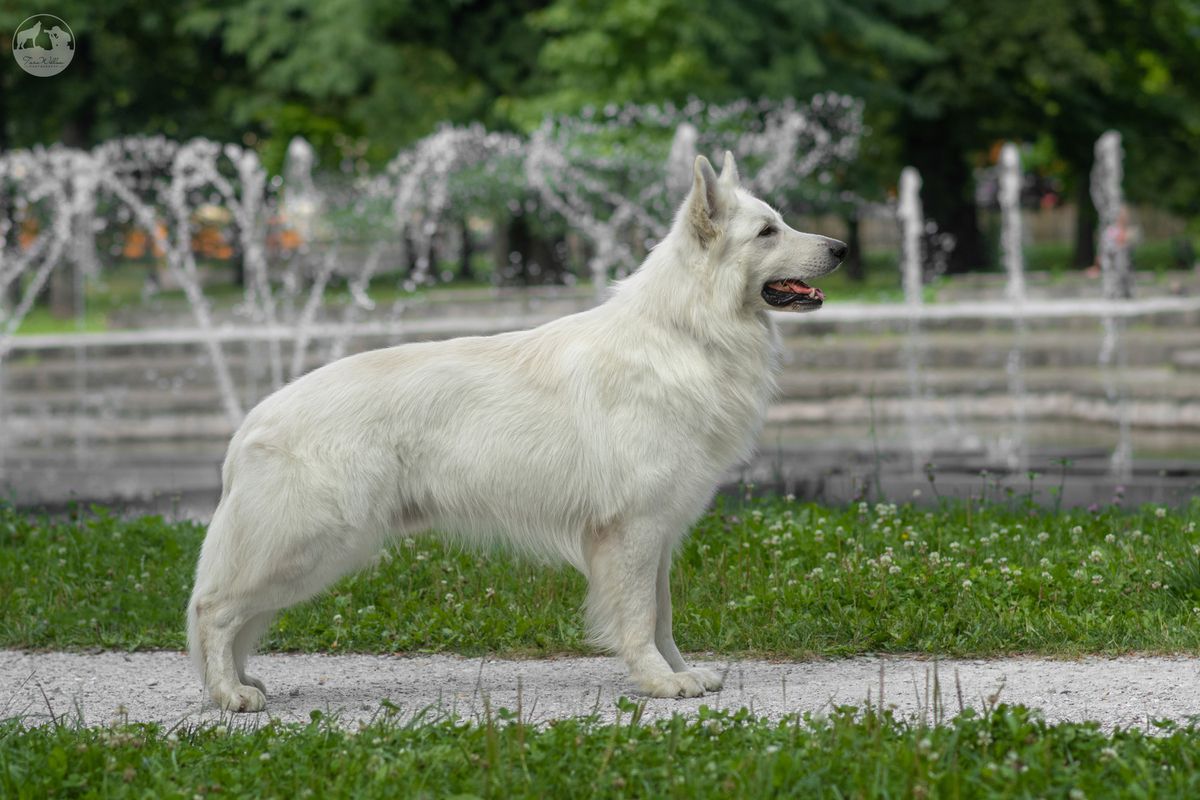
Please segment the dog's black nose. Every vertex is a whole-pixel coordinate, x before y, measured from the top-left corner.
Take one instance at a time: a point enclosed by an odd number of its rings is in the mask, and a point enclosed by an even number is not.
[[[836,240],[829,240],[829,246],[833,257],[840,262],[846,255],[848,251],[848,246],[843,242]]]

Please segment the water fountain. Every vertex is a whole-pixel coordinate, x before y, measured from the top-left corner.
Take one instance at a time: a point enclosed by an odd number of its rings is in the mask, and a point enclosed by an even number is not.
[[[682,122],[676,129],[667,159],[666,175],[669,204],[677,206],[682,203],[691,188],[693,180],[693,166],[698,153],[697,146],[699,132],[695,125],[690,122]]]
[[[807,105],[788,100],[780,103],[739,101],[718,107],[694,101],[684,106],[628,106],[586,111],[578,117],[549,117],[529,138],[524,172],[527,182],[547,209],[567,220],[592,246],[588,267],[598,300],[605,296],[609,277],[629,274],[653,244],[666,234],[677,202],[691,184],[690,156],[700,152],[715,157],[729,149],[737,157],[745,187],[781,208],[795,204],[796,196],[808,191],[823,195],[826,205],[832,190],[810,186],[823,172],[854,160],[863,128],[861,101],[831,93],[815,96]],[[646,142],[661,142],[667,149],[666,158],[648,158],[634,147],[612,147],[635,128]]]
[[[370,289],[380,276],[398,274],[403,289],[414,289],[442,278],[440,262],[466,243],[456,233],[465,215],[485,215],[510,203],[569,221],[599,298],[611,277],[629,270],[665,232],[677,201],[689,188],[694,154],[734,150],[748,187],[783,208],[825,207],[842,196],[830,176],[853,157],[861,130],[861,105],[831,94],[804,103],[616,107],[547,121],[527,139],[473,127],[444,127],[396,157],[382,173],[334,182],[314,176],[315,152],[300,139],[291,143],[283,178],[270,178],[253,149],[198,140],[179,144],[158,137],[115,140],[87,152],[58,147],[0,154],[0,180],[17,203],[0,217],[0,299],[18,295],[0,309],[0,470],[11,452],[47,452],[60,440],[97,443],[187,435],[206,442],[203,458],[214,459],[224,438],[256,399],[313,365],[369,345],[468,333],[490,333],[538,323],[563,311],[522,306],[509,314],[498,290],[443,317],[406,296],[382,307]],[[1031,397],[1026,385],[1027,327],[1063,317],[1104,319],[1111,407],[1066,407],[1066,413],[1099,420],[1116,413],[1122,433],[1113,468],[1129,464],[1130,405],[1123,393],[1122,318],[1200,312],[1197,297],[1151,297],[1136,301],[1029,297],[1021,258],[1020,163],[1011,145],[1001,158],[1002,245],[1008,281],[1005,298],[927,304],[922,297],[931,230],[920,209],[920,176],[911,168],[902,173],[895,215],[899,219],[904,303],[856,303],[833,299],[819,314],[777,317],[799,358],[820,358],[805,327],[900,330],[901,396],[879,402],[884,416],[903,420],[901,459],[918,475],[935,448],[983,453],[979,438],[961,430],[961,404],[1010,423],[1004,443],[985,457],[1009,470],[1023,470],[1029,458],[1025,424],[1059,399]],[[184,292],[191,324],[180,324],[179,310],[157,313],[157,326],[92,334],[13,335],[59,264],[71,264],[79,276],[91,276],[136,231],[158,255],[170,285]],[[991,322],[1014,329],[1004,366],[1008,395],[995,401],[941,395],[944,376],[931,374],[929,343],[950,326],[977,328]],[[82,409],[62,425],[50,411],[30,412],[29,387],[41,380],[24,369],[18,416],[11,416],[10,364],[56,350],[75,353],[74,404]],[[240,262],[246,278],[240,303],[214,302],[210,287],[212,272],[229,267],[198,255],[196,241],[206,229],[215,230]],[[144,354],[145,387],[125,378],[91,380],[87,357],[112,362],[125,349]],[[1105,144],[1097,169],[1097,204],[1119,202],[1119,145]],[[200,409],[131,422],[136,403]],[[861,385],[849,404],[804,410],[790,419],[824,419],[863,399]],[[211,460],[198,482],[212,482]],[[345,284],[347,299],[329,289]],[[1186,407],[1176,417],[1192,425]],[[1110,257],[1119,275],[1121,254]],[[625,144],[636,127],[636,147]]]
[[[1012,430],[1001,442],[1002,458],[1011,471],[1023,471],[1027,468],[1028,458],[1026,431],[1025,389],[1022,360],[1027,331],[1027,323],[1021,312],[1026,301],[1023,247],[1023,232],[1020,198],[1023,181],[1018,148],[1014,143],[1006,143],[1001,149],[998,199],[1001,211],[1001,252],[1007,278],[1006,298],[1015,310],[1013,325],[1013,342],[1006,364],[1009,395],[1014,409]]]
[[[925,412],[922,366],[924,348],[921,333],[924,281],[924,264],[923,241],[925,230],[925,220],[920,198],[921,176],[913,166],[903,168],[900,176],[896,214],[901,228],[901,269],[905,303],[908,314],[907,335],[904,351],[904,358],[909,394],[909,401],[906,413],[912,471],[918,473],[929,460],[932,450]]]
[[[1124,203],[1122,187],[1123,173],[1121,139],[1119,132],[1109,130],[1099,138],[1095,146],[1095,160],[1091,176],[1091,194],[1099,216],[1097,250],[1105,299],[1111,303],[1119,303],[1132,297],[1132,279],[1128,235],[1129,230],[1128,211]],[[1132,469],[1131,421],[1125,375],[1127,363],[1127,355],[1123,341],[1124,321],[1113,314],[1103,316],[1104,337],[1099,359],[1106,376],[1107,393],[1110,405],[1114,407],[1118,422],[1118,443],[1111,459],[1112,473],[1120,479],[1128,479]]]

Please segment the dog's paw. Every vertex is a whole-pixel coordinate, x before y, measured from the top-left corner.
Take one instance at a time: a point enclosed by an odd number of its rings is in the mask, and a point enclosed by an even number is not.
[[[686,672],[696,678],[706,691],[718,691],[722,688],[723,684],[724,675],[716,670],[700,667],[693,667]]]
[[[657,674],[639,677],[636,681],[641,689],[652,697],[664,698],[696,697],[705,694],[705,687],[693,672]]]
[[[227,690],[217,689],[213,691],[213,698],[219,708],[236,713],[250,713],[264,711],[266,704],[265,694],[258,686],[239,685]]]

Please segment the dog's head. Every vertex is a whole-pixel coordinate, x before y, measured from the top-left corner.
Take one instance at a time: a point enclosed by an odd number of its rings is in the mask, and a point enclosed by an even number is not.
[[[786,224],[778,212],[740,187],[738,173],[732,154],[727,151],[719,178],[707,158],[700,156],[695,161],[693,186],[678,215],[673,233],[692,238],[701,251],[701,260],[712,284],[740,293],[745,308],[753,310],[775,309],[800,312],[816,310],[822,306],[825,294],[809,282],[835,270],[847,253],[847,247],[843,242],[819,235],[799,232]]]

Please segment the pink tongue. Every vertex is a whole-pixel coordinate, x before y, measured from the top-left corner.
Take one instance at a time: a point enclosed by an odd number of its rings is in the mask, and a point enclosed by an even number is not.
[[[799,281],[791,280],[789,281],[778,281],[771,284],[772,288],[782,291],[787,291],[801,295],[808,295],[817,300],[824,300],[823,292],[818,288],[809,286]]]

